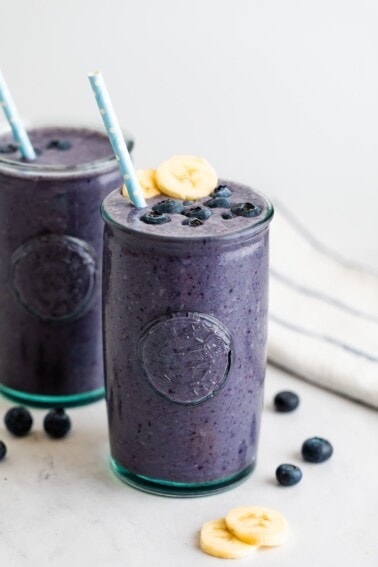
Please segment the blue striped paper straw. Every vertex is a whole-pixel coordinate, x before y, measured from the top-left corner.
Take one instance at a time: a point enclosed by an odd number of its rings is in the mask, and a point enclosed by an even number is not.
[[[2,107],[13,133],[14,138],[24,159],[32,160],[36,160],[36,154],[31,143],[28,135],[22,122],[15,105],[2,73],[0,69],[0,106]]]
[[[95,95],[98,106],[111,144],[130,198],[135,207],[139,208],[143,208],[147,206],[141,189],[137,179],[136,174],[117,119],[102,75],[99,71],[89,73],[88,77]]]

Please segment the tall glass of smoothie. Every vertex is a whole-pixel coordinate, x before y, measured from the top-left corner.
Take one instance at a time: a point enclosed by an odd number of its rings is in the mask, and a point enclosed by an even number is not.
[[[268,200],[248,186],[231,181],[220,181],[213,193],[190,202],[184,189],[182,199],[173,180],[172,200],[161,194],[148,199],[148,209],[136,209],[118,188],[103,201],[102,214],[105,221],[103,283],[105,370],[112,467],[121,479],[145,491],[176,496],[200,496],[230,488],[250,474],[255,466],[262,406],[266,356],[268,293],[268,231],[273,209]],[[188,169],[187,174],[199,180],[201,173]],[[186,181],[177,171],[178,186]]]
[[[34,162],[24,161],[8,135],[0,136],[0,392],[12,399],[24,403],[43,407],[81,405],[101,398],[104,394],[101,319],[102,223],[99,210],[102,199],[122,182],[107,136],[92,129],[60,127],[41,127],[28,131],[31,141],[38,154]]]

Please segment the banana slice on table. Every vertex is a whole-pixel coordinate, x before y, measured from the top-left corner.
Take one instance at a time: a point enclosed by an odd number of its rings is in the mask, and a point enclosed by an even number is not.
[[[260,546],[275,546],[283,544],[287,539],[288,526],[286,520],[281,513],[270,508],[258,506],[246,506],[231,509],[228,513],[225,519],[228,530],[239,539],[243,542]]]
[[[161,193],[173,198],[188,200],[195,200],[209,195],[218,184],[217,174],[211,165],[203,158],[185,155],[177,155],[163,162],[156,171],[156,179],[157,185]]]
[[[203,551],[208,554],[217,557],[231,559],[235,559],[244,557],[257,549],[257,546],[247,544],[241,541],[230,533],[228,529],[224,518],[208,522],[203,525],[200,534],[200,546]]]
[[[155,177],[156,170],[152,169],[145,169],[143,170],[137,170],[136,173],[139,183],[143,192],[144,197],[147,199],[151,198],[160,194],[160,192],[156,182],[156,175]],[[122,195],[127,198],[129,197],[126,186],[124,184],[122,187]]]

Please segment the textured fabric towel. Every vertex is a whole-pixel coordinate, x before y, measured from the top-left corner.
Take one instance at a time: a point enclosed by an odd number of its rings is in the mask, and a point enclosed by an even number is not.
[[[271,226],[271,263],[268,356],[270,361],[316,384],[377,408],[378,404],[378,276],[343,262],[324,248],[281,207],[276,205],[276,213]]]

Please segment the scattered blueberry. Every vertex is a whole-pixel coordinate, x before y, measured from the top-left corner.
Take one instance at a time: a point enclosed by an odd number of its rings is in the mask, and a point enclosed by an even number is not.
[[[231,210],[234,215],[246,217],[254,217],[259,215],[261,211],[261,209],[253,204],[248,202],[244,203],[240,203],[233,206],[232,206]]]
[[[301,480],[302,476],[302,472],[300,468],[294,465],[290,464],[281,464],[276,470],[276,478],[279,484],[283,486],[292,486],[296,484]]]
[[[0,145],[0,154],[5,154],[17,152],[18,148],[16,145],[12,144],[7,144],[3,145]]]
[[[171,219],[165,214],[154,211],[150,211],[147,213],[143,214],[139,219],[148,224],[152,224],[154,225],[159,224],[163,224],[169,222],[170,222]]]
[[[71,428],[71,421],[69,417],[65,412],[63,408],[58,408],[49,411],[44,419],[44,428],[47,434],[51,437],[55,439],[59,439],[64,437],[68,433]]]
[[[223,213],[221,214],[223,215],[221,215],[223,219],[228,220],[234,218],[234,217],[231,213],[225,212]]]
[[[191,226],[192,227],[196,227],[201,226],[204,224],[203,221],[198,218],[188,218],[184,220],[182,224],[185,225]]]
[[[22,437],[28,434],[31,429],[33,421],[32,417],[30,413],[26,408],[20,406],[18,407],[14,407],[8,410],[5,415],[4,421],[5,425],[9,432],[18,437]]]
[[[229,199],[225,197],[216,197],[210,200],[206,202],[205,201],[205,205],[211,208],[229,208],[231,207],[231,203]]]
[[[71,149],[71,144],[69,141],[57,139],[54,139],[49,142],[47,146],[47,149],[53,149],[64,150],[62,151]]]
[[[293,392],[289,391],[283,391],[276,394],[274,398],[274,403],[275,409],[279,412],[290,412],[294,410],[298,407],[299,403],[299,399],[298,395]]]
[[[195,201],[191,200],[185,200],[184,202],[183,200],[183,205],[185,206],[189,206],[194,204]]]
[[[175,213],[179,214],[183,212],[184,211],[184,207],[181,201],[179,200],[171,199],[167,199],[162,201],[161,201],[152,207],[152,210],[159,213]]]
[[[212,197],[227,197],[231,196],[232,193],[230,189],[225,185],[219,185],[219,186],[215,188],[213,192],[211,194]]]
[[[4,458],[7,452],[7,448],[4,442],[2,441],[0,441],[0,462]]]
[[[322,438],[317,437],[313,437],[305,441],[302,446],[302,455],[305,461],[315,463],[321,463],[329,459],[333,452],[333,448],[329,441]]]
[[[207,220],[212,214],[211,210],[205,207],[201,206],[196,206],[198,207],[193,207],[188,210],[185,211],[185,215],[190,218],[196,218],[201,220],[202,221]]]

